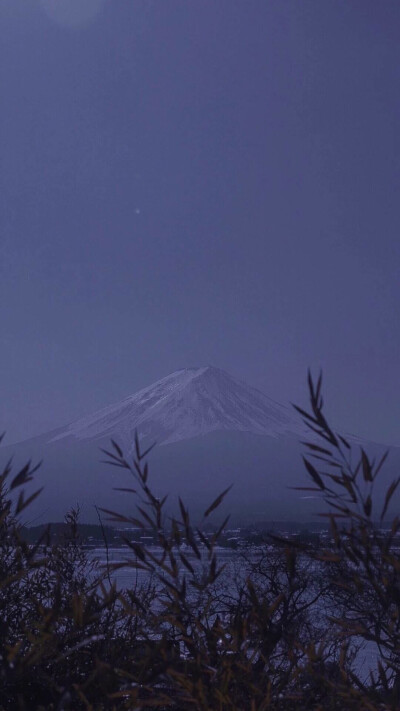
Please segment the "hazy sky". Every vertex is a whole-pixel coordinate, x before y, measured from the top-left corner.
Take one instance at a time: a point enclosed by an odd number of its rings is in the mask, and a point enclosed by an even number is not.
[[[304,400],[306,367],[324,367],[329,413],[346,429],[378,439],[400,443],[400,160],[400,2],[391,0],[0,0],[0,254],[1,376],[0,428],[9,431],[9,441],[50,429],[121,398],[181,367],[214,364],[251,383],[279,401]]]

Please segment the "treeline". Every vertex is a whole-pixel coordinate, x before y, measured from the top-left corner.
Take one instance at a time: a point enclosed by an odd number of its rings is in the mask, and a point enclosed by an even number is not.
[[[67,522],[56,522],[49,524],[42,524],[34,526],[21,526],[20,532],[21,538],[27,542],[32,544],[36,543],[38,539],[46,539],[46,543],[50,543],[54,544],[58,543],[62,544],[68,536],[69,526]],[[84,524],[77,520],[77,536],[82,543],[89,544],[93,541],[100,543],[104,543],[104,538],[111,545],[117,544],[120,540],[120,535],[116,530],[109,526],[104,526],[93,524]]]
[[[215,550],[227,523],[226,519],[211,533],[208,526],[193,526],[189,512],[180,499],[176,517],[165,515],[165,499],[160,500],[149,484],[148,452],[141,452],[137,437],[135,458],[128,461],[115,441],[107,454],[111,465],[127,470],[126,495],[132,496],[132,517],[102,510],[110,524],[152,531],[158,549],[120,534],[129,551],[126,562],[100,567],[87,558],[76,511],[69,512],[56,540],[43,530],[34,542],[28,540],[19,520],[38,492],[25,500],[24,488],[36,471],[29,463],[15,475],[9,462],[0,477],[0,707],[2,711],[160,709],[176,711],[378,711],[400,708],[400,560],[398,552],[399,518],[395,518],[383,537],[380,530],[399,479],[390,485],[380,512],[374,510],[374,485],[385,460],[371,461],[362,448],[358,456],[347,441],[331,429],[322,411],[321,379],[316,383],[309,377],[310,411],[299,411],[311,430],[304,462],[311,483],[306,487],[325,501],[324,515],[330,526],[329,543],[316,545],[313,536],[294,539],[272,534],[264,546],[242,552],[235,569],[223,568]],[[123,565],[144,573],[130,589],[118,590],[113,579],[114,570]],[[372,673],[358,664],[360,649],[367,642],[379,657]],[[205,525],[228,492],[224,492],[204,512]]]

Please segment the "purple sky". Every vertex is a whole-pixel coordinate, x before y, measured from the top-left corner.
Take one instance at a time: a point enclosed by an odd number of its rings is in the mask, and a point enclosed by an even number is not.
[[[0,0],[0,257],[1,373],[0,429],[7,429],[10,441],[48,430],[121,398],[179,368],[207,364],[223,368],[283,402],[304,400],[306,367],[324,367],[328,411],[343,428],[382,441],[400,442],[400,180],[400,3],[396,0],[200,0]]]

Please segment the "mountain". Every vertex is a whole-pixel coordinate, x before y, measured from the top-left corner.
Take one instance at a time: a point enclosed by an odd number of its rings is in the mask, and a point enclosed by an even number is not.
[[[136,429],[141,438],[150,438],[161,444],[167,444],[217,431],[241,431],[273,437],[291,434],[299,435],[302,429],[288,408],[273,401],[261,392],[234,378],[220,369],[209,366],[200,368],[188,368],[179,370],[119,402],[71,424],[56,434],[51,441],[55,441],[69,437],[84,439],[118,436],[123,443],[132,443]]]
[[[300,441],[306,437],[306,428],[294,412],[220,369],[209,366],[179,370],[117,403],[42,436],[8,447],[0,447],[5,459],[13,453],[16,466],[21,466],[30,458],[44,461],[35,478],[35,485],[45,487],[42,493],[26,513],[26,523],[40,523],[51,520],[61,520],[69,507],[80,504],[83,522],[97,522],[96,505],[129,514],[135,510],[135,499],[114,489],[132,485],[130,473],[101,463],[104,457],[99,448],[110,449],[110,438],[115,439],[127,456],[132,455],[135,431],[144,446],[157,442],[149,457],[150,485],[157,496],[169,495],[168,504],[173,510],[178,494],[198,517],[218,494],[229,485],[234,484],[222,507],[221,513],[231,512],[234,522],[286,520],[311,520],[321,509],[321,501],[313,495],[295,490],[295,486],[309,486],[302,461]],[[380,455],[382,447],[365,445],[368,451]],[[397,449],[393,458],[396,466],[400,463]],[[390,468],[382,480],[393,475]]]

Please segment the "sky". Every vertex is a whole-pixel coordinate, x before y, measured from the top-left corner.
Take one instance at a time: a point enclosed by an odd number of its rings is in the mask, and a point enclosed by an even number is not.
[[[323,368],[327,413],[339,428],[379,441],[400,444],[400,242],[399,233],[400,5],[398,0],[217,0],[0,0],[0,311],[1,377],[0,426],[10,442],[50,430],[127,396],[179,368],[211,364],[224,369],[281,402],[306,403],[306,370]]]

